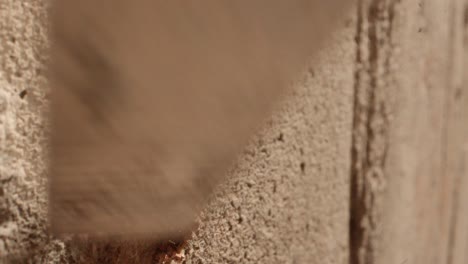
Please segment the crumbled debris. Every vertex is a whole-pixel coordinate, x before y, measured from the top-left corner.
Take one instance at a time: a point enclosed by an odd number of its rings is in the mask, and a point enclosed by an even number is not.
[[[72,257],[70,263],[85,264],[127,263],[156,264],[176,264],[181,263],[186,259],[185,254],[187,243],[187,239],[158,241],[140,240],[124,240],[116,239],[99,241],[94,239],[84,238],[76,238],[68,244]]]

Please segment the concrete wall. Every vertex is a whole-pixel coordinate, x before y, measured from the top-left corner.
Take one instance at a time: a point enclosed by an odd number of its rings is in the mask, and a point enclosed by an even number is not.
[[[462,80],[467,74],[463,59],[463,35],[466,30],[463,19],[466,2],[457,0],[451,1],[361,1],[360,24],[358,28],[359,62],[363,65],[358,71],[355,111],[353,170],[352,214],[352,263],[466,263],[453,258],[454,236],[463,230],[453,222],[464,213],[454,208],[456,199],[465,205],[468,201],[456,196],[468,190],[457,183],[468,175],[463,169],[463,154],[467,139],[468,112],[466,106],[466,84]],[[468,236],[465,231],[464,238],[466,242]]]
[[[465,0],[361,0],[348,17],[343,17],[340,28],[331,38],[327,46],[296,81],[295,88],[240,157],[236,167],[229,173],[229,180],[219,187],[210,204],[201,215],[199,228],[183,246],[186,263],[434,263],[461,264],[467,262],[466,250],[468,245],[467,208],[468,116],[467,34],[468,13]],[[111,243],[72,238],[57,240],[46,235],[46,160],[48,128],[47,107],[49,90],[45,78],[44,64],[47,60],[47,1],[0,0],[0,262],[13,263],[151,263],[167,254],[167,244],[156,241],[115,241]]]

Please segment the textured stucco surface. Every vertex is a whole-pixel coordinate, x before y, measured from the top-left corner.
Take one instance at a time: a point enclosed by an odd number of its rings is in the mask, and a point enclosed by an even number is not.
[[[225,183],[219,188],[200,218],[200,226],[183,247],[186,263],[348,263],[349,257],[352,264],[377,263],[434,263],[467,264],[468,174],[468,102],[467,69],[468,3],[464,0],[361,0],[358,8],[340,22],[341,27],[321,53],[295,82],[294,89],[240,157]],[[46,234],[46,158],[48,127],[47,120],[48,88],[44,75],[44,64],[47,60],[47,1],[0,0],[0,263],[65,263],[69,262],[100,263],[151,263],[159,251],[157,242],[138,242],[120,241],[112,243],[81,242],[53,239]]]
[[[3,258],[7,253],[12,257],[20,255],[50,245],[44,231],[45,227],[45,193],[46,164],[45,159],[47,126],[47,122],[42,116],[47,110],[47,100],[48,90],[44,76],[44,64],[47,58],[46,47],[46,6],[43,2],[23,1],[0,1],[0,154],[0,254]]]
[[[351,130],[352,81],[353,77],[352,64],[354,56],[353,41],[353,20],[347,20],[344,27],[333,39],[317,60],[315,66],[308,69],[303,77],[297,81],[295,91],[241,157],[238,167],[233,171],[231,180],[220,188],[212,203],[202,216],[201,227],[190,244],[193,251],[190,258],[195,261],[203,259],[219,263],[227,262],[238,263],[347,263],[348,247],[349,165]]]
[[[354,44],[355,21],[351,18],[342,18],[340,29],[322,52],[295,82],[295,88],[241,156],[229,175],[229,180],[219,187],[210,204],[200,217],[200,226],[185,246],[186,263],[346,263],[348,258],[349,178],[353,94]],[[78,249],[74,242],[55,240],[46,234],[46,161],[48,128],[47,113],[49,89],[45,80],[44,65],[47,60],[47,1],[0,0],[0,148],[1,157],[0,228],[0,256],[5,261],[39,263],[90,262],[103,263],[107,258],[124,263],[153,263],[156,243],[144,242],[138,244],[127,242],[107,244],[89,244]]]

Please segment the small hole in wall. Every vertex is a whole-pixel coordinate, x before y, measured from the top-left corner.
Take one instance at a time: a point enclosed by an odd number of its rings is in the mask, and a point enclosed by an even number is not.
[[[24,99],[27,94],[27,90],[22,90],[24,91],[21,91],[19,95],[21,99]]]
[[[15,43],[16,43],[16,38],[13,36],[10,37],[10,42]]]
[[[278,141],[284,142],[284,137],[283,133],[280,133],[278,137],[277,138]]]
[[[305,162],[301,162],[300,164],[300,168],[302,173],[306,173],[305,172],[306,165]]]

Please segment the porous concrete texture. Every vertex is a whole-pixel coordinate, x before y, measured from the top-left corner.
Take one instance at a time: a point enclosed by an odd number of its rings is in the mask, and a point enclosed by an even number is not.
[[[319,57],[314,59],[312,67],[306,69],[304,74],[298,76],[294,90],[272,119],[266,122],[264,130],[257,136],[239,159],[238,165],[231,171],[228,182],[219,187],[211,203],[201,216],[200,227],[186,245],[186,262],[192,263],[346,263],[348,254],[349,172],[353,91],[354,34],[355,26],[352,18],[342,18],[341,27]],[[76,247],[58,240],[54,240],[46,235],[45,210],[45,194],[47,138],[47,98],[49,91],[44,78],[44,64],[47,60],[47,1],[1,0],[1,39],[2,145],[2,211],[0,241],[2,258],[19,262],[28,260],[32,263],[49,263],[101,261],[152,263],[154,255],[144,252],[159,249],[152,243],[143,244],[139,247],[129,243],[113,253],[108,247],[118,247],[116,243],[89,246],[75,255]]]
[[[348,263],[349,176],[353,87],[349,86],[353,79],[354,49],[348,49],[354,42],[354,19],[343,19],[342,27],[329,42],[328,46],[296,83],[296,89],[240,158],[239,164],[230,175],[230,180],[219,188],[213,201],[201,217],[200,227],[190,242],[189,263],[202,263],[202,259],[209,263]]]
[[[200,226],[178,253],[186,263],[306,263],[399,264],[406,263],[463,264],[468,262],[468,196],[468,71],[468,4],[466,0],[360,0],[357,8],[340,22],[341,27],[331,38],[321,53],[295,82],[294,89],[240,157],[225,183],[219,188],[200,218]],[[44,67],[47,60],[47,0],[0,0],[0,263],[156,263],[167,250],[156,242],[81,242],[53,239],[46,233],[46,164],[48,125],[47,117],[48,91]]]
[[[44,231],[46,227],[46,195],[45,185],[46,173],[47,122],[42,116],[47,110],[47,100],[48,88],[44,75],[47,56],[46,47],[46,22],[46,3],[39,1],[5,1],[1,0],[0,6],[0,165],[0,259],[22,257],[28,252],[41,248],[48,248],[48,237]]]

